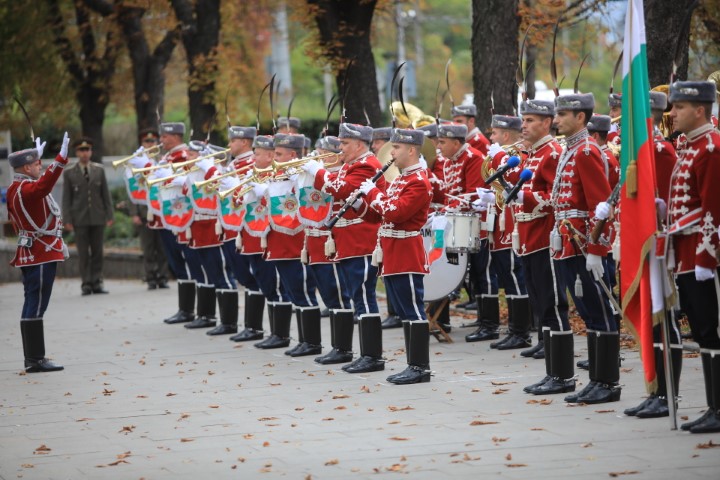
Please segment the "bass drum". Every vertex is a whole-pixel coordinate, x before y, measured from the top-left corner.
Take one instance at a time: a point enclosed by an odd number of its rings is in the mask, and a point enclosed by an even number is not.
[[[429,266],[430,273],[424,277],[424,302],[431,302],[440,300],[446,297],[459,287],[465,278],[468,262],[468,256],[467,252],[461,252],[457,253],[458,261],[458,265],[448,263],[445,248],[442,248],[442,253]],[[424,245],[429,257],[432,258],[431,252],[433,244],[431,221],[429,220],[422,230]],[[446,229],[445,236],[447,237],[450,229]]]

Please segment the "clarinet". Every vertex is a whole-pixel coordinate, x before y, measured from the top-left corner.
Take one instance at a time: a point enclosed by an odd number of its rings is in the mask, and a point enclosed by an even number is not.
[[[345,203],[341,208],[329,221],[325,223],[325,226],[330,229],[338,222],[355,202],[359,198],[364,194],[359,190],[349,197]],[[390,159],[391,160],[380,169],[371,179],[372,183],[376,183],[378,179],[382,176],[393,163],[396,160]]]

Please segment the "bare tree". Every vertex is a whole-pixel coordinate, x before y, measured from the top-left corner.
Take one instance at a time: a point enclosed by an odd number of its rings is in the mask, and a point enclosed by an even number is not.
[[[692,0],[677,0],[670,2],[663,0],[644,0],[646,27],[647,55],[650,85],[654,86],[668,83],[672,69],[673,56],[679,41],[679,48],[678,79],[687,79],[689,40],[689,28],[684,29],[684,34],[680,34],[682,24]]]

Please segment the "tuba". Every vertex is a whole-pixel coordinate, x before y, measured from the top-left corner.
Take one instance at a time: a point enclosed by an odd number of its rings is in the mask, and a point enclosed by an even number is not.
[[[499,209],[503,208],[505,204],[505,199],[504,195],[505,191],[504,180],[499,179],[492,182],[490,186],[495,192],[496,204]],[[522,153],[524,150],[524,146],[520,140],[514,144],[502,146],[502,149],[510,156],[514,155],[522,158]],[[491,167],[492,159],[491,155],[487,155],[482,164],[481,169],[481,174],[484,181],[495,173],[495,169]]]
[[[669,112],[671,105],[668,101],[668,106],[667,110],[663,113],[663,117],[661,123],[660,121],[659,129],[663,137],[670,138],[673,132],[673,123]],[[666,94],[669,99],[669,85],[665,84],[663,85],[659,85],[651,89],[653,91],[661,92]]]

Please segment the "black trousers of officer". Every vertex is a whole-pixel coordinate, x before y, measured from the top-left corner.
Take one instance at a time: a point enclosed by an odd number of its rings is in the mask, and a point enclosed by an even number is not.
[[[533,312],[539,322],[539,327],[549,327],[553,331],[569,330],[568,311],[568,303],[565,285],[558,280],[548,248],[522,256],[526,286]]]
[[[75,239],[78,255],[80,273],[83,287],[88,287],[92,288],[101,287],[103,282],[103,250],[105,225],[100,225],[74,226],[75,235]]]

